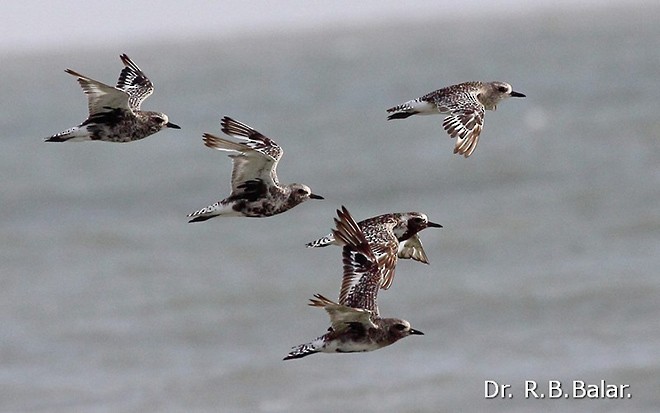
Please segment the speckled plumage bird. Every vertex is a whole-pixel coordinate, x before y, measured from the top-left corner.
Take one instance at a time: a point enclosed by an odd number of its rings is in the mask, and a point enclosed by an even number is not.
[[[443,127],[452,138],[456,138],[454,153],[468,157],[474,152],[483,127],[485,110],[496,110],[497,105],[501,100],[511,97],[526,97],[521,93],[513,91],[510,84],[498,81],[490,82],[471,81],[454,85],[437,90],[420,97],[388,109],[388,120],[397,119],[403,119],[413,115],[449,114],[443,122]]]
[[[45,142],[89,141],[130,142],[145,138],[165,128],[181,129],[178,125],[169,122],[168,116],[161,112],[147,111],[140,110],[142,102],[153,93],[154,87],[152,83],[140,69],[125,53],[120,56],[125,66],[120,75],[116,87],[110,86],[80,74],[70,69],[64,71],[76,77],[88,99],[89,116],[84,122],[77,126],[47,138]]]
[[[417,212],[406,212],[404,213],[391,213],[379,215],[359,222],[359,226],[374,252],[381,266],[383,273],[382,289],[387,289],[391,286],[395,273],[397,258],[412,259],[427,264],[429,262],[418,233],[428,227],[442,228],[442,225],[429,221],[425,214]],[[307,248],[324,247],[330,245],[340,245],[332,233],[326,236],[306,244]]]
[[[222,132],[240,140],[236,142],[206,133],[203,137],[204,144],[210,148],[230,152],[233,163],[231,182],[232,189],[230,196],[207,207],[189,214],[190,222],[200,222],[219,216],[267,217],[284,212],[309,199],[323,199],[323,197],[312,193],[310,188],[303,184],[280,184],[276,171],[277,165],[283,154],[282,148],[269,138],[245,124],[225,116],[221,121]]]
[[[331,353],[363,352],[377,350],[410,335],[424,335],[421,331],[413,329],[408,321],[397,318],[381,318],[377,304],[377,295],[382,283],[382,272],[378,260],[360,227],[354,220],[346,208],[342,207],[341,211],[337,211],[338,216],[335,220],[336,227],[333,231],[334,238],[342,245],[343,267],[343,276],[338,304],[317,293],[308,305],[324,308],[330,316],[331,326],[325,334],[307,343],[294,347],[284,360],[300,358],[320,352]]]

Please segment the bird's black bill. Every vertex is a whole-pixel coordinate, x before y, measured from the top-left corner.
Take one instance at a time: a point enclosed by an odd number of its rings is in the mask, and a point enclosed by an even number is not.
[[[429,227],[442,228],[444,227],[440,224],[439,224],[432,222],[429,221],[427,225]]]
[[[173,123],[169,122],[166,125],[166,127],[176,129],[181,129],[181,127]]]
[[[410,329],[409,333],[412,335],[424,335],[424,333],[418,330],[412,329]]]
[[[312,193],[312,194],[309,195],[309,198],[313,199],[317,199],[322,200],[324,199],[324,197]]]
[[[512,91],[510,95],[512,97],[518,97],[522,98],[526,97],[526,95],[518,92]]]

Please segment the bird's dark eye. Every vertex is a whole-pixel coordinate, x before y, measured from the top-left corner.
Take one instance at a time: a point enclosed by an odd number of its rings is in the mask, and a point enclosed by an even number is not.
[[[500,86],[499,85],[498,90],[503,93],[507,93],[508,92],[508,88],[504,86]]]
[[[420,217],[416,217],[412,220],[416,223],[420,224],[424,222],[424,219]]]
[[[155,115],[152,119],[157,123],[163,123],[164,121],[164,119],[160,117],[156,116]]]
[[[306,190],[301,188],[302,189],[298,189],[297,192],[298,194],[303,195],[307,193],[307,191]]]
[[[396,330],[401,331],[405,330],[406,328],[406,326],[402,324],[395,324],[394,327]]]

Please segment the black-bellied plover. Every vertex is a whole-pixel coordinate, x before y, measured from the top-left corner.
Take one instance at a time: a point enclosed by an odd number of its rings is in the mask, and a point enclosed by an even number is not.
[[[410,335],[424,335],[421,331],[413,329],[408,321],[396,318],[380,318],[376,297],[382,281],[382,275],[377,258],[360,227],[354,220],[346,208],[342,207],[335,219],[336,227],[333,231],[334,238],[343,245],[343,277],[338,304],[319,294],[314,296],[309,305],[324,308],[330,316],[331,326],[325,334],[308,343],[294,347],[284,360],[299,358],[319,352],[332,353],[363,352],[377,350]]]
[[[178,125],[169,122],[168,117],[164,113],[140,110],[141,103],[152,94],[154,88],[152,83],[140,69],[125,53],[120,56],[125,66],[121,73],[116,87],[109,86],[80,74],[68,68],[65,72],[77,77],[78,81],[88,98],[89,117],[79,125],[47,138],[45,142],[88,141],[128,142],[142,139],[165,128],[181,129]]]
[[[450,136],[457,139],[453,152],[468,158],[476,148],[483,126],[485,110],[495,110],[498,103],[502,100],[509,97],[526,97],[521,93],[513,91],[510,84],[503,82],[485,82],[473,81],[454,85],[431,92],[423,96],[388,109],[388,120],[395,119],[403,119],[413,115],[449,114],[443,122],[443,127]]]
[[[384,273],[382,288],[387,290],[391,285],[394,277],[397,258],[411,259],[427,264],[429,262],[418,234],[422,230],[429,227],[441,228],[442,225],[429,221],[425,214],[417,212],[407,212],[405,213],[392,213],[380,215],[360,221],[358,224],[374,252]],[[306,244],[307,248],[324,247],[330,245],[340,245],[332,233],[324,237]]]
[[[263,135],[249,126],[225,116],[221,121],[222,132],[241,141],[236,142],[211,135],[207,133],[203,135],[204,144],[209,148],[231,152],[233,167],[231,182],[232,190],[230,196],[207,207],[189,214],[190,222],[201,222],[217,216],[266,217],[284,212],[309,199],[323,199],[323,197],[312,193],[310,188],[306,185],[297,183],[284,185],[280,184],[276,172],[277,165],[284,151],[271,139]]]

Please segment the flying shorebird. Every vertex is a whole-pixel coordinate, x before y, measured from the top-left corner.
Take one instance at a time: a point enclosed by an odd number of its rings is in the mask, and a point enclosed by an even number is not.
[[[203,135],[204,144],[209,148],[231,152],[233,167],[231,182],[232,190],[230,196],[207,207],[189,214],[190,222],[198,222],[221,216],[267,217],[284,212],[309,199],[323,199],[323,197],[312,193],[307,185],[297,183],[284,185],[280,184],[276,171],[277,165],[283,154],[282,148],[269,138],[247,125],[226,116],[221,120],[222,132],[240,140],[238,142],[214,136],[207,133]]]
[[[403,119],[413,115],[449,114],[443,121],[443,127],[452,138],[457,138],[453,153],[469,157],[476,148],[483,126],[485,110],[495,110],[498,103],[505,98],[514,97],[526,97],[521,93],[513,91],[510,84],[498,81],[488,82],[471,81],[443,88],[388,109],[388,120],[397,119]]]
[[[417,212],[407,212],[405,213],[391,213],[380,215],[360,221],[358,224],[365,237],[368,241],[378,260],[380,267],[384,271],[382,288],[387,289],[391,286],[395,273],[397,258],[411,259],[427,264],[429,262],[418,233],[428,227],[442,228],[442,225],[429,221],[425,214]],[[306,244],[307,248],[324,247],[330,245],[341,245],[332,234]]]
[[[154,87],[152,83],[140,69],[125,53],[120,56],[125,66],[120,75],[116,87],[110,86],[80,74],[68,68],[65,72],[77,77],[78,81],[88,98],[89,117],[79,125],[47,138],[45,142],[88,141],[128,142],[142,139],[166,128],[181,129],[178,125],[171,123],[164,113],[140,110],[142,102],[153,93]]]
[[[309,305],[324,308],[330,316],[331,326],[325,334],[308,343],[295,346],[283,360],[301,358],[318,352],[333,353],[362,352],[377,350],[410,335],[424,335],[421,331],[413,329],[408,321],[396,318],[380,318],[377,302],[377,294],[382,282],[382,273],[376,257],[362,231],[345,207],[337,211],[338,219],[335,217],[336,229],[332,231],[334,236],[343,246],[343,277],[338,304],[319,294],[314,296]]]

